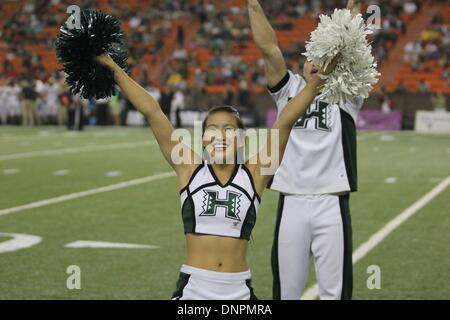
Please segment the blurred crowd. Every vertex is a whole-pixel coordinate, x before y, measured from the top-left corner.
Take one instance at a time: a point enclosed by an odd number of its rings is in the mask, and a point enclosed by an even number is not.
[[[250,96],[258,87],[263,89],[266,84],[262,59],[252,63],[246,62],[240,54],[253,42],[245,8],[228,5],[227,1],[199,0],[122,1],[118,0],[99,1],[93,0],[82,0],[75,3],[83,8],[98,8],[106,4],[107,12],[120,18],[125,27],[126,43],[132,65],[136,71],[138,82],[144,85],[161,104],[164,111],[174,121],[178,109],[197,105],[208,95],[207,86],[221,85],[223,89],[210,103],[232,104],[252,109]],[[127,112],[133,109],[125,97],[115,97],[107,101],[85,101],[71,96],[69,90],[64,84],[64,75],[54,70],[48,70],[43,57],[32,49],[33,45],[44,46],[47,50],[52,50],[55,33],[51,35],[44,33],[51,28],[54,32],[67,18],[66,8],[74,1],[54,0],[22,0],[23,6],[13,15],[0,23],[0,50],[5,50],[0,81],[0,122],[5,123],[66,123],[71,111],[83,107],[90,122],[100,124],[104,123],[127,124]],[[387,57],[389,50],[407,29],[406,17],[413,18],[421,9],[421,1],[379,0],[369,0],[364,3],[380,5],[383,17],[381,30],[376,30],[372,38],[374,54],[380,65]],[[286,0],[282,1],[260,0],[271,23],[278,30],[293,30],[296,18],[309,17],[316,20],[320,12],[329,13],[336,8],[344,8],[348,0]],[[448,32],[436,16],[435,23],[423,34],[421,42],[409,43],[405,49],[405,58],[417,69],[423,68],[425,59],[437,59],[442,63],[448,63]],[[291,46],[282,49],[290,69],[301,71],[305,59],[300,55],[305,49],[305,41],[297,41]],[[176,46],[169,56],[165,55],[164,47],[167,36],[175,25],[176,30]],[[157,77],[151,75],[151,71],[155,66],[144,62],[147,54],[160,57]],[[205,66],[196,53],[200,49],[209,50],[211,58]],[[187,40],[190,25],[198,27],[198,32]],[[189,21],[188,27],[173,23],[181,20]],[[19,57],[21,61],[20,73],[15,62]],[[27,92],[26,88],[33,88],[34,93]]]
[[[73,130],[82,130],[84,124],[105,126],[110,125],[145,125],[143,117],[136,110],[127,98],[121,96],[119,92],[113,97],[106,99],[84,99],[78,95],[73,95],[64,80],[64,75],[56,71],[47,81],[28,79],[18,81],[11,79],[0,87],[0,124],[20,124],[28,126],[51,124],[64,125]],[[158,88],[149,86],[145,89],[152,94],[157,100],[161,101],[162,94]]]
[[[266,82],[264,75],[263,61],[252,64],[245,63],[239,53],[253,41],[246,11],[237,6],[232,7],[208,4],[200,16],[200,29],[193,43],[186,45],[182,43],[174,53],[174,59],[162,73],[159,80],[161,85],[166,86],[178,85],[183,86],[203,87],[207,85],[220,85],[231,83],[240,90],[250,85],[242,82],[264,86]],[[374,4],[380,6],[383,17],[381,29],[374,30],[374,34],[371,39],[373,46],[373,53],[380,66],[387,57],[389,50],[397,41],[399,37],[408,30],[404,20],[406,16],[411,18],[421,11],[421,4],[420,0],[410,1],[386,0],[373,0],[366,2],[370,5]],[[309,1],[301,0],[280,1],[262,0],[260,2],[275,29],[280,30],[291,30],[296,19],[303,17],[310,17],[316,21],[320,13],[330,13],[336,8],[342,8],[346,6],[347,0],[322,1],[318,0]],[[290,46],[281,48],[287,60],[288,68],[298,71],[302,69],[305,59],[300,54],[305,51],[305,42],[299,40]],[[189,54],[197,48],[207,48],[214,54],[207,68],[202,68],[198,57],[194,54]],[[366,19],[373,13],[365,13]]]
[[[406,44],[404,48],[404,59],[410,66],[413,71],[418,72],[432,72],[436,64],[441,72],[441,78],[448,81],[450,87],[450,74],[449,70],[450,48],[450,32],[449,28],[444,22],[444,18],[439,14],[434,16],[430,25],[427,29],[423,30],[419,39],[415,41],[411,41]],[[422,81],[419,89],[422,92],[428,92],[430,88],[425,81]]]

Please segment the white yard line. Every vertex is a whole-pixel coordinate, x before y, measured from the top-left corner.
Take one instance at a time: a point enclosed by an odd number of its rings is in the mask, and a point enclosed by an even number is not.
[[[383,181],[387,184],[394,184],[398,182],[398,178],[396,177],[389,177],[387,178]]]
[[[127,181],[102,187],[83,191],[64,195],[35,202],[19,206],[3,209],[0,210],[0,216],[19,212],[32,209],[43,207],[50,205],[64,202],[81,198],[94,195],[113,191],[147,183],[150,182],[172,177],[176,175],[174,172],[167,172],[163,173],[157,174],[154,175],[132,180]]]
[[[20,169],[16,168],[7,168],[9,169],[4,169],[3,172],[4,175],[9,175],[16,174],[20,172]]]
[[[82,240],[78,240],[65,245],[66,248],[86,248],[109,249],[158,249],[160,246],[152,245],[135,244],[127,243],[120,243],[108,242],[98,241]]]
[[[0,161],[4,161],[22,159],[40,157],[54,156],[84,152],[100,151],[113,150],[133,148],[145,146],[151,146],[156,145],[156,141],[142,141],[140,142],[122,143],[102,145],[93,145],[87,146],[66,148],[60,149],[55,149],[36,151],[3,155],[0,155]]]
[[[120,171],[109,171],[111,172],[106,172],[105,175],[105,177],[118,177],[122,175],[122,172]]]
[[[70,170],[66,169],[62,169],[60,170],[55,171],[51,174],[53,174],[53,176],[66,176],[70,174]]]
[[[353,253],[353,264],[355,264],[364,257],[384,240],[388,236],[400,226],[431,201],[447,188],[450,184],[450,175],[438,185],[412,205],[389,222],[374,234],[365,242],[358,247]],[[305,291],[305,292],[301,299],[308,300],[312,300],[317,298],[319,294],[317,282]]]
[[[130,129],[130,131],[124,130],[121,128],[117,128],[93,130],[88,130],[83,132],[69,131],[63,129],[59,130],[41,130],[30,133],[21,134],[9,133],[2,133],[2,127],[0,127],[0,141],[7,142],[12,142],[19,141],[25,139],[30,139],[37,140],[45,138],[53,138],[57,136],[66,138],[81,137],[83,138],[88,137],[125,137],[135,133],[141,134],[145,131]],[[16,128],[20,130],[17,126]]]
[[[38,236],[26,234],[1,233],[0,232],[0,236],[5,237],[11,237],[12,239],[0,242],[0,253],[4,253],[11,252],[23,249],[29,248],[42,242],[42,238]]]

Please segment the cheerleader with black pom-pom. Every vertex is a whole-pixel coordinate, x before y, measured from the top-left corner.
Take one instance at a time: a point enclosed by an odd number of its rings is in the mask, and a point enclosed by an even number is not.
[[[113,51],[109,41],[121,42],[121,38],[110,34],[119,35],[118,22],[95,12],[89,12],[83,15],[81,30],[75,32],[69,31],[63,33],[57,46],[60,58],[65,59],[66,72],[70,74],[69,82],[73,88],[86,96],[100,97],[111,94],[116,83],[130,101],[147,119],[164,157],[176,173],[179,181],[183,223],[187,246],[187,256],[181,271],[173,299],[249,300],[255,298],[251,284],[251,276],[246,259],[248,242],[255,223],[261,196],[271,176],[263,169],[277,167],[284,153],[292,126],[304,113],[325,82],[318,75],[312,78],[302,91],[291,100],[281,113],[273,128],[278,131],[279,139],[272,145],[270,133],[265,149],[244,163],[238,160],[238,147],[245,147],[242,133],[243,123],[235,109],[223,106],[210,110],[203,122],[203,146],[208,162],[177,138],[175,130],[155,99],[126,73],[124,56],[117,55],[117,46]],[[77,60],[76,54],[69,50],[73,49],[84,51],[88,59]],[[181,154],[173,151],[181,149],[184,157],[180,158],[174,157]],[[334,69],[335,62],[323,74],[327,74]],[[274,159],[273,163],[262,163],[262,159]],[[110,27],[106,33],[101,25],[106,23]],[[79,49],[76,41],[85,41]],[[158,214],[170,214],[170,212],[158,212]]]
[[[276,152],[282,158],[292,126],[303,115],[324,82],[318,75],[312,78],[302,91],[290,101],[273,126],[279,133],[279,141],[272,146],[269,139],[266,148],[261,153],[244,163],[237,163],[237,146],[243,143],[238,131],[245,128],[235,108],[229,107],[220,107],[210,110],[203,122],[203,147],[210,162],[206,162],[188,146],[183,149],[190,154],[188,162],[178,162],[172,156],[173,151],[182,141],[173,139],[175,129],[162,111],[157,101],[137,83],[108,55],[103,55],[96,58],[97,63],[107,67],[113,74],[115,81],[134,106],[143,114],[148,121],[165,158],[177,174],[181,190],[182,215],[187,244],[187,258],[182,268],[173,299],[244,300],[255,299],[251,285],[251,276],[246,260],[247,245],[253,228],[255,224],[260,198],[271,176],[264,173],[261,157],[268,154],[270,160]],[[166,211],[159,214],[171,214]]]

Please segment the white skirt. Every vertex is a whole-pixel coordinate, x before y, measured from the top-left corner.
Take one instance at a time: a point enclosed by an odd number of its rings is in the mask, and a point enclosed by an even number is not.
[[[251,274],[249,270],[244,272],[234,273],[227,273],[211,271],[183,265],[181,269],[179,278],[177,284],[177,288],[172,297],[173,300],[256,300],[251,285]]]

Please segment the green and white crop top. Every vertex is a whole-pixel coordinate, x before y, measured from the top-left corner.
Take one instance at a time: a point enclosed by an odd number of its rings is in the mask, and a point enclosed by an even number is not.
[[[260,203],[260,199],[255,189],[252,177],[248,169],[243,165],[236,165],[233,173],[228,182],[223,186],[216,176],[211,165],[203,163],[194,172],[187,186],[180,191],[182,211],[182,215],[185,233],[214,235],[231,237],[249,240],[253,228],[256,222],[256,217]]]

